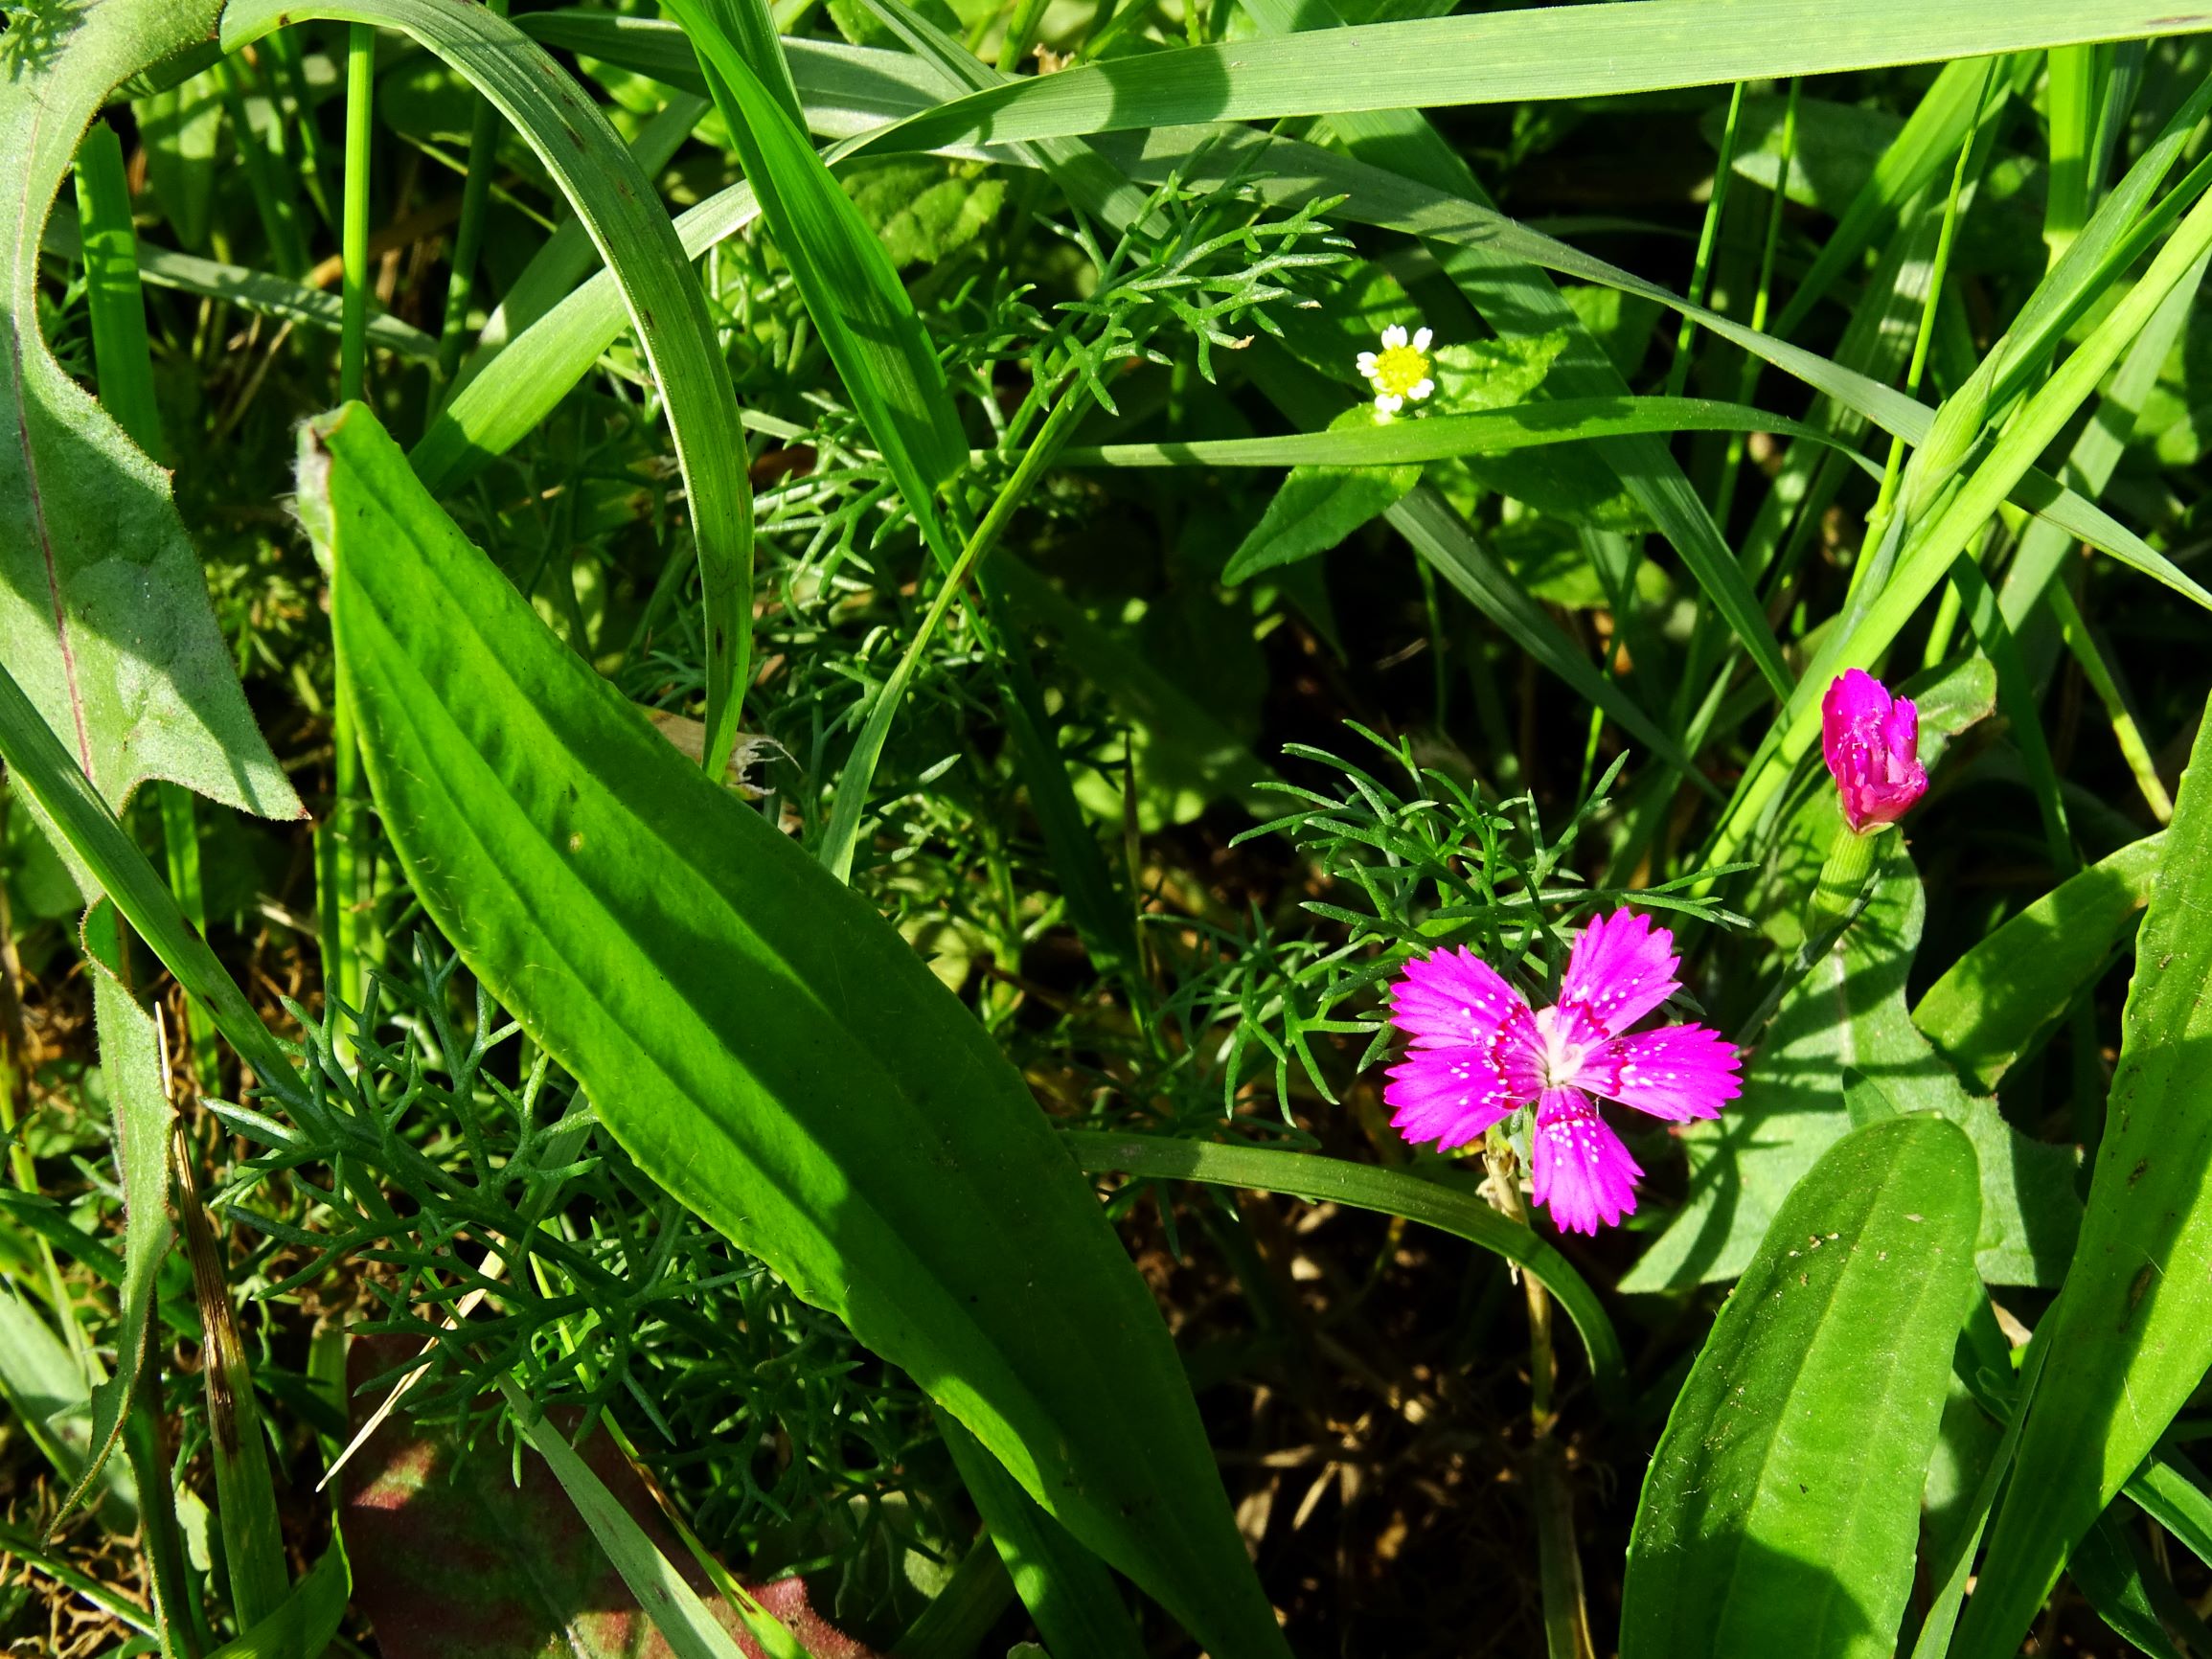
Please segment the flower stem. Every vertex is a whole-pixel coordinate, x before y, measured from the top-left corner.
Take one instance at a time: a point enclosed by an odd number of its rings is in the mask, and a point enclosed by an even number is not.
[[[1808,943],[1824,934],[1839,931],[1850,921],[1875,864],[1876,842],[1887,826],[1860,833],[1845,824],[1838,826],[1805,914],[1804,930]]]
[[[1548,1659],[1595,1659],[1574,1529],[1573,1497],[1562,1448],[1553,1433],[1557,1420],[1554,1397],[1557,1371],[1550,1295],[1532,1274],[1520,1274],[1529,1312],[1532,1441],[1528,1464],[1532,1507],[1537,1526],[1540,1587]],[[1510,1219],[1525,1227],[1530,1217],[1519,1189],[1517,1157],[1502,1131],[1494,1127],[1486,1137],[1483,1156],[1490,1178],[1486,1189],[1495,1207]]]

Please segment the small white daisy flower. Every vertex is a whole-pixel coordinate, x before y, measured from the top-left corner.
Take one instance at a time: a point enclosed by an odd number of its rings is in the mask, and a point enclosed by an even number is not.
[[[1433,337],[1432,330],[1424,326],[1411,333],[1402,326],[1393,324],[1382,331],[1380,352],[1360,352],[1357,360],[1357,371],[1375,390],[1374,405],[1378,413],[1386,417],[1400,412],[1408,400],[1417,402],[1427,398],[1436,390],[1427,352]]]

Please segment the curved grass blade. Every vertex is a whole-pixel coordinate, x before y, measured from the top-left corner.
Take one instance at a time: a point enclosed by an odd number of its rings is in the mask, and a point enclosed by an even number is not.
[[[2212,1119],[2202,1109],[2203,1078],[2212,1060],[2212,933],[2202,920],[2212,905],[2212,719],[2200,729],[2142,932],[2124,1018],[2124,1035],[2081,1234],[2064,1289],[2037,1331],[2050,1352],[2027,1413],[2013,1476],[1954,1650],[1965,1659],[1991,1659],[2014,1649],[2077,1541],[2132,1476],[2212,1363]]]
[[[137,249],[140,279],[147,284],[224,301],[259,314],[333,333],[341,329],[342,300],[336,295],[268,273],[139,242]],[[372,304],[365,325],[368,343],[414,362],[435,361],[439,348],[436,338]],[[81,254],[80,228],[77,216],[58,204],[49,219],[42,239],[43,252],[73,260]]]
[[[1251,121],[1397,108],[1587,98],[1975,57],[2079,42],[2166,35],[2212,28],[2212,16],[2138,0],[2025,0],[2001,8],[1930,8],[1916,0],[1866,0],[1844,14],[1820,0],[1630,0],[1617,3],[1417,19],[1227,43],[1103,61],[970,95],[888,129],[869,148],[931,148],[950,143],[1012,143],[1220,121]]]
[[[648,178],[597,107],[540,47],[485,8],[413,0],[235,0],[222,13],[222,47],[232,52],[281,26],[312,17],[396,28],[447,62],[513,124],[559,184],[608,267],[662,393],[691,511],[706,614],[707,657],[704,771],[719,778],[735,742],[750,652],[753,517],[744,440],[729,375],[698,282]]]
[[[1623,1583],[1622,1659],[1791,1652],[1809,1659],[1890,1655],[1913,1577],[1920,1503],[1957,1335],[1978,1288],[1973,1261],[1979,1209],[1975,1155],[1963,1131],[1941,1118],[1920,1115],[1871,1122],[1832,1148],[1794,1189],[1719,1318],[1676,1404],[1645,1480]]]
[[[301,511],[336,570],[334,614],[341,678],[359,712],[370,778],[395,849],[423,904],[481,979],[588,1091],[602,1119],[647,1172],[906,1373],[972,1432],[1072,1534],[1145,1588],[1223,1658],[1286,1652],[1245,1556],[1175,1354],[1142,1282],[1012,1065],[892,927],[767,821],[682,761],[639,713],[552,635],[492,563],[438,509],[365,406],[350,405],[302,431]]]
[[[1317,1155],[1158,1137],[1070,1129],[1062,1136],[1086,1172],[1184,1180],[1288,1193],[1313,1202],[1328,1201],[1396,1216],[1446,1231],[1513,1261],[1549,1290],[1581,1332],[1598,1388],[1617,1404],[1625,1385],[1622,1354],[1612,1325],[1587,1284],[1562,1255],[1531,1230],[1509,1221],[1486,1203],[1448,1187],[1404,1172]]]
[[[2165,857],[2165,836],[2155,835],[2134,842],[2070,877],[1981,940],[1928,988],[1911,1012],[1913,1022],[1958,1068],[1970,1087],[1991,1092],[2013,1064],[2065,1012],[2083,989],[2103,971],[2129,920],[2146,904],[2157,881]]]
[[[704,0],[665,0],[705,58],[708,79],[764,216],[850,396],[941,563],[949,565],[958,551],[946,541],[933,508],[934,489],[967,463],[967,447],[940,363],[883,245],[805,137],[787,66],[760,0],[729,0],[711,11]],[[753,61],[718,23],[721,11],[742,20]]]

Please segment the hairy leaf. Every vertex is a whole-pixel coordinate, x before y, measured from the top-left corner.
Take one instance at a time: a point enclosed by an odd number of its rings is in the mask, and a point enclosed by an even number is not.
[[[284,819],[304,816],[297,795],[258,732],[210,606],[197,555],[172,504],[168,478],[54,358],[38,330],[36,297],[41,230],[86,125],[119,82],[205,37],[218,10],[212,0],[111,0],[70,12],[57,31],[11,30],[0,45],[10,71],[0,82],[0,147],[11,159],[19,186],[0,194],[0,239],[10,261],[0,305],[10,358],[11,441],[0,444],[0,649],[12,675],[103,797],[117,807],[146,779],[165,778],[240,809]]]

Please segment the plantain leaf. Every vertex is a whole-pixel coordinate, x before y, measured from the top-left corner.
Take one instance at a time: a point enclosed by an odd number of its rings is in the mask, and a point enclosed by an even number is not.
[[[1791,1653],[1797,1659],[1886,1659],[1912,1583],[1920,1503],[1957,1335],[1977,1289],[1973,1261],[1978,1215],[1974,1152],[1962,1130],[1940,1118],[1919,1115],[1873,1122],[1833,1146],[1790,1195],[1718,1320],[1674,1408],[1647,1475],[1627,1559],[1620,1650],[1624,1659]]]
[[[753,519],[743,430],[711,315],[678,238],[644,172],[600,110],[545,52],[486,7],[423,0],[232,0],[222,16],[224,49],[235,50],[280,27],[312,17],[399,28],[466,77],[519,131],[562,190],[604,259],[661,390],[688,497],[706,610],[707,654],[704,770],[718,778],[735,743],[750,648]]]
[[[340,681],[357,708],[370,780],[397,852],[426,911],[535,1037],[581,1079],[611,1131],[654,1178],[917,1380],[1087,1547],[1137,1581],[1223,1659],[1286,1651],[1243,1551],[1176,1357],[1142,1282],[1012,1065],[890,925],[769,823],[683,761],[639,713],[565,648],[435,505],[366,407],[353,404],[303,429],[300,510],[333,568]]]
[[[1034,1621],[1060,1659],[1143,1659],[1145,1648],[1108,1571],[1034,1502],[955,1421],[942,1424],[946,1446],[991,1534],[978,1548],[995,1548]]]
[[[2212,1117],[2204,1109],[2204,1079],[2212,1053],[2212,720],[2201,726],[2142,929],[2124,1020],[2123,1042],[2079,1241],[2061,1294],[2036,1332],[2048,1356],[2023,1425],[2015,1468],[1954,1651],[1969,1659],[2013,1652],[2073,1547],[2136,1469],[2212,1364]]]
[[[205,37],[218,10],[213,0],[112,0],[67,13],[56,30],[11,29],[0,45],[9,72],[0,81],[0,143],[21,183],[0,198],[0,243],[11,251],[0,304],[11,364],[12,441],[0,445],[0,650],[12,675],[105,801],[118,807],[141,781],[165,778],[236,807],[272,817],[304,817],[299,799],[255,726],[210,606],[197,555],[172,504],[168,478],[55,360],[37,328],[39,234],[88,122],[121,81]]]

